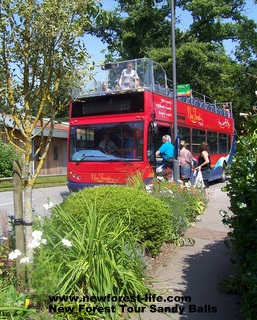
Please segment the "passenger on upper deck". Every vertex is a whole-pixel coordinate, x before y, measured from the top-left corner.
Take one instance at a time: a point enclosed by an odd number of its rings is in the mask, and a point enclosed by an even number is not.
[[[136,88],[139,86],[140,86],[140,80],[135,70],[132,69],[132,63],[130,62],[127,63],[127,68],[122,70],[119,82],[119,86],[121,89],[125,89]]]
[[[102,92],[106,93],[110,93],[111,91],[112,90],[108,88],[107,82],[103,82],[102,85]]]

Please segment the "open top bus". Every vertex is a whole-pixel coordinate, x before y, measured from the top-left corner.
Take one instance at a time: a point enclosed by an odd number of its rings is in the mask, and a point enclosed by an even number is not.
[[[189,149],[195,158],[198,158],[200,144],[204,141],[209,143],[212,167],[211,180],[225,179],[225,170],[235,152],[234,127],[231,104],[227,103],[220,104],[207,102],[204,98],[194,97],[191,92],[188,96],[177,96],[177,113],[178,137],[174,137],[173,133],[174,119],[174,102],[173,91],[168,86],[167,76],[161,65],[149,59],[145,58],[106,64],[96,67],[83,89],[74,91],[74,96],[70,105],[70,121],[68,148],[68,187],[72,192],[91,186],[117,184],[126,184],[131,177],[139,172],[146,184],[152,183],[155,173],[155,169],[161,159],[155,158],[155,153],[162,143],[161,139],[163,135],[167,134],[171,136],[174,145],[178,138],[185,140]],[[120,86],[120,75],[129,62],[137,75],[132,83],[124,87]],[[101,143],[104,139],[107,134],[114,144],[113,149],[104,147]],[[130,152],[125,148],[129,138]],[[106,86],[103,91],[103,82]]]

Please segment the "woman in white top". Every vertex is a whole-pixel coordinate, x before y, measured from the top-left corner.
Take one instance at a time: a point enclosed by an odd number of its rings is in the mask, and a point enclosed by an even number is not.
[[[135,70],[132,69],[132,63],[128,62],[127,64],[127,68],[122,70],[119,82],[119,85],[121,89],[134,88],[138,87],[140,83],[140,80]]]

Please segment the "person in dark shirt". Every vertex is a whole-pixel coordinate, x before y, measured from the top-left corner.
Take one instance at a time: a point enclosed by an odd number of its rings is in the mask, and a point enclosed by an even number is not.
[[[206,142],[202,142],[200,146],[200,153],[198,157],[198,166],[194,169],[199,170],[201,170],[203,178],[203,180],[205,188],[205,194],[206,198],[208,198],[209,192],[209,182],[211,171],[211,164],[209,152],[209,147],[207,143]]]

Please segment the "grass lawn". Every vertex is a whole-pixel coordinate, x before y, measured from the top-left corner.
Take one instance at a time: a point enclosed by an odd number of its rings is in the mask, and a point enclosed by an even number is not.
[[[57,175],[59,176],[41,176],[37,178],[33,188],[42,188],[47,187],[62,186],[67,184],[67,176],[65,175],[61,176]],[[7,191],[12,191],[13,189],[13,181],[11,180],[7,181],[0,181],[0,192]]]

